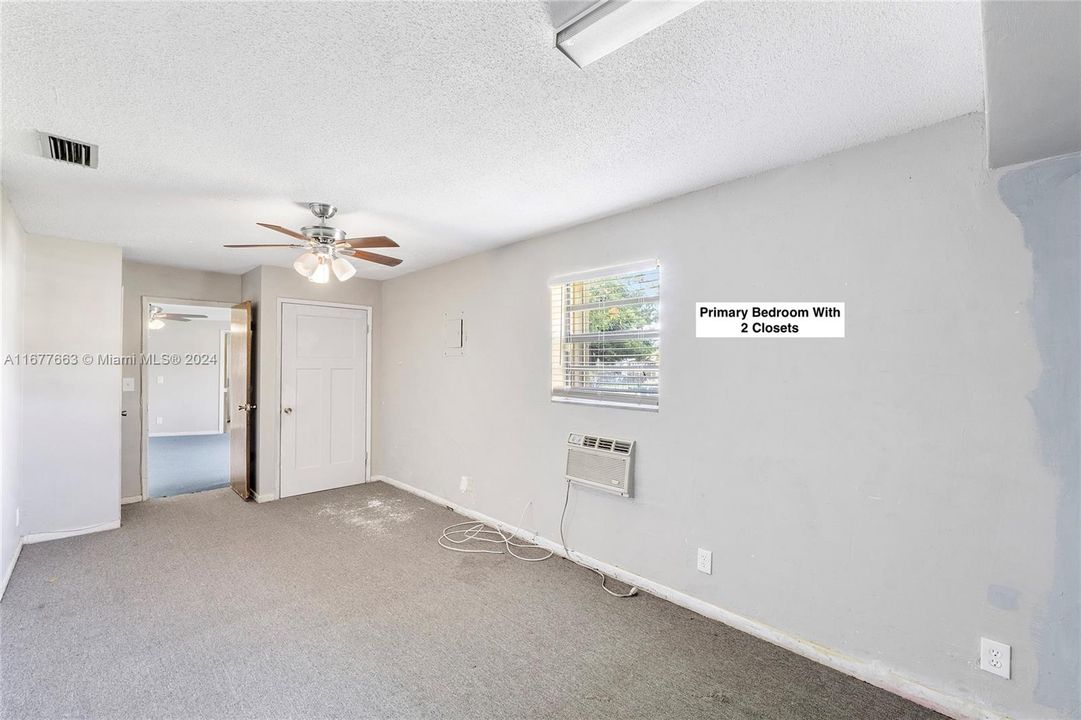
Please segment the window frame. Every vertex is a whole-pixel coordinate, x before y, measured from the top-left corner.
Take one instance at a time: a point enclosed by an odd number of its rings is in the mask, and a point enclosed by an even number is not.
[[[652,259],[623,265],[612,266],[554,277],[549,280],[552,347],[550,391],[551,402],[607,407],[614,407],[658,413],[660,401],[660,351],[662,335],[661,320],[661,268],[658,260]],[[647,338],[656,339],[655,362],[643,367],[644,372],[653,374],[656,391],[652,393],[638,393],[589,388],[578,390],[566,386],[567,370],[565,347],[568,337],[577,336],[596,336],[601,338],[619,332],[628,332],[623,338]],[[567,306],[566,301],[569,285],[610,280],[625,280],[629,276],[640,275],[647,272],[656,272],[656,292],[652,295],[644,296],[637,302],[620,301],[610,306],[606,301]],[[652,303],[656,308],[656,317],[652,323],[632,331],[602,331],[598,333],[571,333],[566,330],[570,312],[581,312],[608,307],[647,305]],[[598,363],[597,368],[607,367]]]

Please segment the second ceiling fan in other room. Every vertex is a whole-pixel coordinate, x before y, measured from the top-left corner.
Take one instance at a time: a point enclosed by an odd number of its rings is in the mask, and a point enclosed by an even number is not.
[[[164,325],[164,321],[190,322],[193,319],[204,319],[208,316],[204,314],[181,313],[167,312],[161,306],[151,304],[149,307],[149,319],[148,328],[152,330],[161,329]]]
[[[324,203],[309,203],[308,207],[320,222],[316,225],[302,227],[299,232],[277,225],[265,223],[256,223],[261,226],[282,233],[303,242],[296,243],[223,245],[229,248],[288,247],[307,250],[294,263],[294,268],[302,275],[317,283],[328,283],[332,271],[339,281],[346,281],[357,272],[350,260],[363,260],[391,267],[399,265],[403,260],[366,251],[367,248],[379,248],[400,247],[397,243],[385,236],[347,238],[345,231],[325,224],[327,220],[336,214],[337,207]]]

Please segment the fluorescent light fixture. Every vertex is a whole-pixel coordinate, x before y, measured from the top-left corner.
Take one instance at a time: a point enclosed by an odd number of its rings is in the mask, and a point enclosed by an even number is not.
[[[671,20],[697,5],[704,0],[602,0],[557,30],[556,41],[557,48],[581,68],[611,53]]]

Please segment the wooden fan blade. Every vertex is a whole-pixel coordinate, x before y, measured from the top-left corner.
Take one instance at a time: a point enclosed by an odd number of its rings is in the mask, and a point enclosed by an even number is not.
[[[263,223],[256,223],[257,225],[282,233],[301,240],[307,240],[307,238],[302,234],[278,225]]]
[[[354,248],[398,247],[397,243],[388,237],[384,236],[368,236],[370,237],[352,238],[343,240],[338,244],[344,244]]]
[[[355,250],[343,252],[345,255],[392,267],[399,265],[402,260],[374,253],[367,252]]]
[[[307,245],[293,244],[230,244],[222,246],[228,248],[244,248],[267,247],[277,247],[300,248],[304,248],[308,247]]]

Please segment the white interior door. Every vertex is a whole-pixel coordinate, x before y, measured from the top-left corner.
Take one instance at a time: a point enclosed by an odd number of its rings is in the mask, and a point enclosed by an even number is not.
[[[281,333],[281,439],[280,496],[285,497],[365,482],[367,470],[367,395],[369,312],[364,309],[290,303],[283,303]]]

